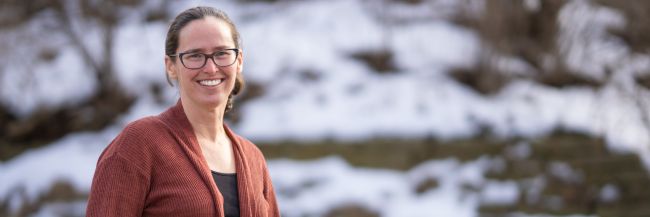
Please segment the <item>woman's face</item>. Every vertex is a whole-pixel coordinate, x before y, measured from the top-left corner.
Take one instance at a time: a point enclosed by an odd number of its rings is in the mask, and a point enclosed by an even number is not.
[[[218,107],[225,107],[229,95],[234,87],[236,76],[241,73],[243,60],[243,55],[239,54],[236,58],[235,63],[226,67],[217,66],[211,59],[207,59],[206,63],[203,67],[196,69],[189,69],[183,66],[179,57],[174,61],[169,57],[165,56],[166,71],[171,79],[177,80],[182,102],[189,103],[197,106]],[[196,53],[211,54],[224,49],[230,49],[236,47],[232,36],[230,27],[223,21],[213,17],[209,16],[204,18],[191,21],[179,32],[178,46],[177,53]]]

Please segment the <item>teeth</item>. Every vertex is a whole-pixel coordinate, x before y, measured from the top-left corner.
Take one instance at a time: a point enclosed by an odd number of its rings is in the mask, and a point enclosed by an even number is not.
[[[215,86],[221,83],[222,81],[221,79],[217,79],[215,80],[202,80],[199,82],[201,85],[208,86]]]

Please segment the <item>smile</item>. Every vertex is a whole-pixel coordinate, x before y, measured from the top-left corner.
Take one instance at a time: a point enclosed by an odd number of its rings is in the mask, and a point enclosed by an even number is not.
[[[220,84],[223,80],[224,79],[216,79],[212,80],[200,80],[198,83],[203,86],[216,86]]]

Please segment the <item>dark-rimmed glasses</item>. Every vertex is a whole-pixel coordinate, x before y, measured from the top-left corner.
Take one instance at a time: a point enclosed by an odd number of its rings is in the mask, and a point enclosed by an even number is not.
[[[188,69],[199,69],[205,66],[207,62],[207,59],[212,59],[214,64],[220,67],[224,67],[232,65],[236,61],[239,51],[236,47],[231,49],[227,49],[219,50],[210,54],[206,54],[198,52],[189,52],[167,55],[170,57],[174,57],[178,56],[183,66]]]

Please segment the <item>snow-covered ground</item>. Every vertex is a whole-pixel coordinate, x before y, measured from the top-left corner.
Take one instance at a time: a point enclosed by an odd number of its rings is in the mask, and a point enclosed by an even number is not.
[[[641,111],[630,96],[649,97],[647,92],[639,92],[630,84],[633,75],[650,69],[650,57],[629,52],[628,48],[606,33],[608,28],[624,25],[625,19],[617,11],[595,6],[584,0],[570,1],[561,12],[559,20],[562,29],[560,46],[568,52],[570,66],[590,76],[600,77],[606,67],[614,71],[615,81],[599,90],[584,88],[557,89],[522,80],[513,82],[497,95],[488,97],[477,94],[449,77],[447,71],[455,67],[470,66],[478,60],[482,44],[474,31],[453,24],[449,19],[461,7],[481,7],[460,5],[462,1],[434,0],[417,5],[396,4],[387,9],[378,7],[375,1],[332,0],[328,1],[301,1],[272,4],[259,3],[241,4],[230,1],[176,1],[167,7],[174,14],[195,5],[211,5],[227,11],[238,26],[243,39],[245,60],[243,73],[248,81],[264,84],[265,94],[243,105],[243,120],[234,127],[235,131],[253,140],[264,141],[289,139],[312,140],[331,138],[342,140],[358,140],[380,136],[412,138],[433,137],[447,139],[472,136],[486,125],[500,136],[540,136],[559,127],[605,137],[613,150],[637,152],[650,163],[649,134],[642,121]],[[427,162],[408,172],[355,168],[335,157],[306,162],[275,160],[268,162],[278,192],[289,191],[308,182],[316,182],[294,194],[279,194],[280,207],[287,216],[319,215],[340,204],[356,203],[387,216],[431,216],[434,209],[436,216],[476,216],[479,201],[507,202],[518,196],[517,188],[508,183],[486,183],[482,176],[487,158],[468,163],[445,160]],[[140,97],[132,109],[118,123],[99,132],[84,132],[71,134],[43,148],[27,152],[7,162],[0,163],[0,199],[10,198],[12,208],[20,207],[24,195],[15,189],[24,188],[27,199],[33,199],[57,180],[70,181],[80,193],[88,191],[96,160],[102,150],[125,124],[140,117],[157,114],[177,99],[176,89],[170,87],[165,90],[167,105],[155,104],[147,86],[152,83],[164,84],[163,49],[167,23],[158,22],[142,25],[142,14],[134,14],[116,29],[114,66],[124,86]],[[85,97],[95,85],[80,56],[58,34],[51,34],[47,45],[60,51],[53,61],[19,65],[7,63],[37,59],[36,54],[3,55],[0,100],[25,115],[41,106],[55,106]],[[385,49],[393,51],[398,72],[380,75],[351,56],[354,52]],[[81,36],[86,44],[99,50],[98,31],[92,24],[77,22],[75,28],[86,32]],[[20,45],[19,35],[47,26],[47,19],[36,19],[17,31],[0,33],[5,38],[13,38]],[[417,182],[426,177],[436,177],[441,185],[437,188],[419,195],[412,191]],[[460,186],[467,182],[485,186],[481,192],[466,195]],[[385,26],[379,18],[381,12],[401,20],[418,20]],[[526,70],[515,57],[514,64],[503,64],[509,71]],[[53,205],[36,216],[53,216],[61,206]],[[308,72],[316,74],[316,79],[305,80],[302,73]],[[27,71],[36,76],[24,76]],[[319,175],[308,171],[323,171]],[[525,1],[534,6],[536,1]]]

